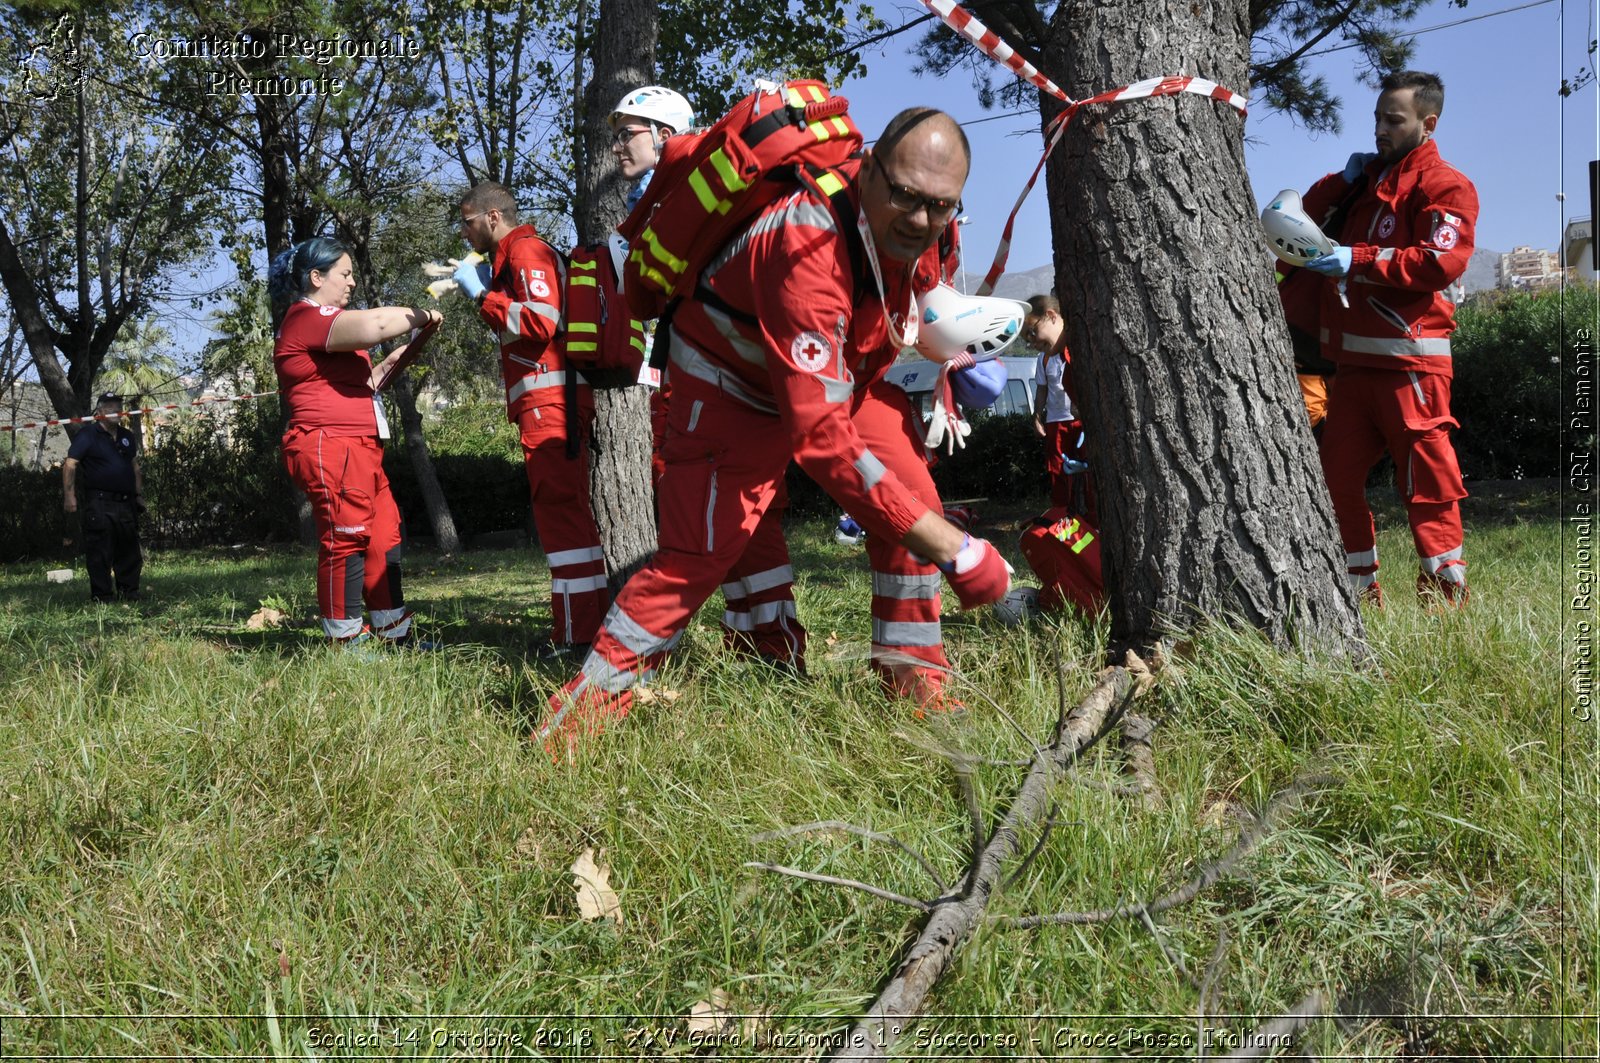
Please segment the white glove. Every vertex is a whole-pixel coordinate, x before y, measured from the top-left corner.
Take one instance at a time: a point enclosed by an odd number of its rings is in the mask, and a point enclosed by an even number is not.
[[[931,451],[937,451],[943,443],[947,456],[953,456],[956,449],[964,448],[966,437],[971,433],[971,426],[962,416],[959,408],[953,404],[946,406],[944,396],[936,389],[932,415],[925,432],[925,446]]]
[[[460,261],[454,258],[447,259],[447,264],[432,262],[424,263],[421,267],[426,276],[438,278],[427,285],[427,292],[435,299],[441,299],[452,290],[460,290],[460,286],[454,279],[454,274],[462,263],[481,263],[485,261],[482,255],[473,251]]]

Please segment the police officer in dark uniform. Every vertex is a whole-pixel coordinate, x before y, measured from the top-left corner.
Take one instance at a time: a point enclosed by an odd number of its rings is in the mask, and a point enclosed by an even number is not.
[[[100,418],[78,433],[72,442],[63,466],[64,510],[69,513],[80,511],[76,483],[80,466],[83,471],[84,505],[81,518],[92,599],[104,602],[115,598],[138,599],[142,557],[138,532],[138,516],[144,510],[138,438],[120,423],[122,397],[107,393],[99,398],[95,411]]]

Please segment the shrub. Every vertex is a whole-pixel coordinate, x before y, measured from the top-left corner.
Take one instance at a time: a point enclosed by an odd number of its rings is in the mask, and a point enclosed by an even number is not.
[[[1456,330],[1452,338],[1453,358],[1452,412],[1462,426],[1454,439],[1464,475],[1471,480],[1558,476],[1560,471],[1562,357],[1573,349],[1577,330],[1596,319],[1596,290],[1590,285],[1572,285],[1563,290],[1485,293],[1458,308]]]
[[[424,426],[436,473],[460,535],[465,539],[478,534],[526,527],[530,516],[530,499],[518,433],[506,419],[503,402],[462,403],[446,409]],[[426,510],[411,462],[403,445],[393,442],[385,448],[384,466],[397,502],[413,532],[425,529]]]
[[[77,553],[78,547],[65,544],[65,540],[78,538],[77,518],[64,513],[62,502],[62,476],[59,467],[47,470],[31,470],[20,465],[4,464],[0,466],[0,497],[7,501],[0,509],[0,562],[46,559],[69,559]]]
[[[280,407],[275,397],[236,405],[228,421],[199,417],[162,430],[158,445],[148,448],[142,457],[147,499],[152,510],[144,528],[147,542],[186,546],[295,538],[297,530],[291,487],[281,459]]]

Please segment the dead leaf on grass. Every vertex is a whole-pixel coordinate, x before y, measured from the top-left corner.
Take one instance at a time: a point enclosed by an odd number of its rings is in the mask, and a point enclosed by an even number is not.
[[[639,687],[634,690],[634,697],[637,702],[648,705],[658,701],[668,704],[673,703],[681,697],[681,691],[661,688]]]
[[[731,996],[721,989],[713,989],[706,1000],[695,1002],[685,1019],[686,1028],[690,1034],[717,1034],[731,1031],[733,1023]]]
[[[840,639],[836,631],[830,631],[825,640],[825,645],[831,648],[839,643]]]
[[[623,922],[619,896],[609,886],[609,867],[599,863],[595,849],[591,846],[584,851],[571,867],[581,917],[586,921],[608,918],[618,925]]]
[[[285,613],[269,607],[263,607],[251,615],[245,624],[245,629],[251,631],[260,631],[281,626],[288,620]]]

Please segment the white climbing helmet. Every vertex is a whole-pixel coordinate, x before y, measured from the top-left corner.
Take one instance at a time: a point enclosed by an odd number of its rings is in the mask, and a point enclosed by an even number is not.
[[[936,362],[946,362],[964,350],[977,358],[993,356],[1005,349],[1020,335],[1022,322],[1031,309],[1028,303],[1004,298],[964,295],[946,283],[940,285],[916,297],[920,324],[915,347],[925,357]]]
[[[677,92],[661,86],[646,86],[626,93],[609,116],[608,123],[614,130],[623,116],[633,116],[670,127],[675,132],[684,132],[694,125],[694,111],[686,98]]]
[[[1039,605],[1040,589],[1029,586],[1013,586],[1004,597],[992,605],[993,616],[1004,626],[1017,626],[1040,612]]]
[[[1270,250],[1280,260],[1293,266],[1303,266],[1310,260],[1332,252],[1336,246],[1305,213],[1299,193],[1292,189],[1285,189],[1276,195],[1261,214],[1260,224],[1267,237]]]

